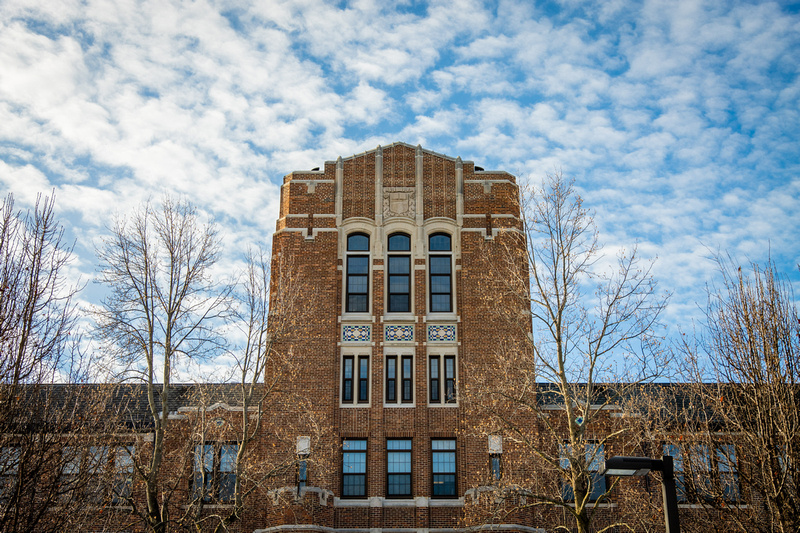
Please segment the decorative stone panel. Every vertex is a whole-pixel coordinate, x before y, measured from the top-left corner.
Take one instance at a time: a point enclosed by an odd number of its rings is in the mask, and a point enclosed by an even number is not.
[[[398,216],[409,217],[414,217],[416,212],[416,206],[415,189],[412,187],[386,187],[384,190],[384,204],[383,202],[384,217],[387,218]]]
[[[387,325],[385,328],[385,333],[384,338],[385,342],[406,342],[414,340],[414,325]]]
[[[427,336],[428,342],[456,342],[456,325],[428,325],[428,332]]]
[[[371,325],[344,325],[342,328],[342,342],[369,342],[371,339]]]

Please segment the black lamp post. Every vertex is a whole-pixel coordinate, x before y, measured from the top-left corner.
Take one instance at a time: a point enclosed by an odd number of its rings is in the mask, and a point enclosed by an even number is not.
[[[633,457],[615,456],[606,461],[604,469],[601,474],[613,476],[643,476],[652,470],[662,472],[662,493],[665,517],[666,533],[680,533],[676,486],[674,477],[673,460],[672,456],[662,456],[662,459],[654,459],[642,457]]]

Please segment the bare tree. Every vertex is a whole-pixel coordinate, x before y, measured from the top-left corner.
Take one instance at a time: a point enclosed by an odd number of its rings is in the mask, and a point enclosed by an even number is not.
[[[742,269],[728,257],[717,257],[722,282],[719,287],[709,291],[705,328],[697,335],[686,335],[682,348],[686,364],[686,382],[683,404],[670,419],[678,423],[661,431],[662,441],[675,443],[683,478],[683,497],[701,506],[706,515],[721,516],[726,519],[730,530],[774,532],[800,531],[800,396],[800,323],[791,287],[772,262],[762,265],[754,263]],[[708,519],[694,524],[696,531],[707,530]],[[676,432],[682,442],[675,442]]]
[[[15,211],[13,195],[9,194],[0,206],[0,530],[11,532],[76,530],[87,524],[94,504],[86,495],[96,491],[98,484],[97,470],[105,465],[90,461],[86,437],[99,427],[92,408],[102,397],[96,389],[74,385],[86,379],[88,366],[78,347],[76,316],[73,299],[79,289],[68,284],[65,271],[71,259],[72,247],[65,240],[63,228],[55,218],[53,197],[38,196],[33,211]],[[70,508],[69,514],[58,509]]]
[[[626,397],[628,387],[658,374],[661,355],[654,332],[667,297],[659,295],[648,265],[643,265],[636,251],[619,251],[616,262],[606,266],[594,220],[573,188],[573,182],[555,174],[540,187],[527,189],[523,194],[522,212],[525,242],[508,247],[508,260],[487,265],[492,279],[499,283],[492,296],[516,304],[496,306],[510,310],[503,319],[519,329],[518,339],[481,359],[470,372],[476,378],[467,386],[471,409],[485,421],[476,428],[483,435],[503,435],[505,467],[502,479],[493,479],[484,508],[493,514],[534,512],[554,517],[552,509],[561,509],[581,533],[600,529],[594,523],[597,507],[606,501],[611,488],[598,473],[610,445],[620,452],[625,448],[625,424],[607,414]]]
[[[120,218],[98,252],[101,264],[98,281],[108,287],[108,295],[96,313],[100,338],[104,341],[105,352],[114,358],[121,379],[138,381],[146,387],[148,411],[152,422],[152,441],[138,452],[135,472],[144,486],[146,505],[143,509],[135,508],[150,531],[162,532],[169,529],[172,497],[185,491],[181,475],[186,471],[189,454],[166,446],[167,431],[177,424],[169,419],[174,366],[188,359],[206,356],[220,351],[225,343],[217,328],[228,312],[229,289],[216,284],[211,277],[211,269],[217,259],[219,242],[215,228],[211,223],[201,223],[194,207],[185,201],[174,201],[166,197],[158,208],[147,203],[128,219]],[[172,439],[186,447],[188,439]],[[171,463],[169,470],[175,474],[168,477],[165,463]]]
[[[258,495],[264,500],[267,492],[290,479],[295,489],[286,505],[290,505],[301,498],[302,479],[295,480],[295,472],[306,472],[308,463],[322,457],[320,438],[328,429],[324,419],[314,414],[310,401],[292,387],[299,377],[301,366],[291,349],[294,335],[301,330],[297,325],[299,301],[314,301],[314,288],[304,281],[291,264],[279,263],[275,275],[271,276],[270,264],[263,250],[248,253],[246,271],[237,289],[233,337],[243,339],[230,353],[235,360],[234,375],[236,393],[231,399],[240,407],[235,416],[229,416],[222,430],[208,424],[210,398],[199,402],[196,441],[198,447],[209,441],[236,442],[235,446],[228,449],[233,461],[233,483],[228,486],[230,505],[209,509],[205,504],[214,500],[214,491],[219,492],[219,482],[210,478],[212,473],[207,468],[195,473],[197,486],[192,495],[191,518],[198,530],[224,531],[242,518],[248,498]],[[272,444],[268,454],[257,448],[265,442]],[[303,450],[298,454],[298,435],[304,435]],[[286,352],[275,349],[279,342]]]

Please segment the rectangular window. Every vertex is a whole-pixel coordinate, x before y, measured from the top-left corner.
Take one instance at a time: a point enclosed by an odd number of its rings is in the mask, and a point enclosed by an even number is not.
[[[703,500],[711,500],[720,495],[725,501],[732,502],[739,501],[740,495],[735,446],[731,444],[722,444],[716,447],[715,457],[712,459],[707,445],[703,444],[690,445],[686,449],[690,453],[686,459],[681,448],[672,444],[664,444],[663,453],[673,458],[673,466],[676,483],[676,489],[679,503],[696,503]],[[718,477],[713,474],[712,466],[716,466]],[[690,469],[687,477],[687,465]],[[716,465],[711,465],[714,460]]]
[[[387,356],[386,363],[386,399],[387,403],[396,403],[397,399],[397,356]]]
[[[85,466],[92,479],[87,480],[86,486],[87,500],[93,503],[100,504],[107,498],[109,486],[106,483],[105,471],[109,460],[109,446],[90,446],[86,449]]]
[[[445,372],[445,403],[456,403],[455,377],[455,356],[444,356]]]
[[[61,466],[61,470],[59,478],[59,497],[66,502],[72,499],[79,482],[80,472],[81,468],[82,454],[80,448],[73,446],[64,446],[62,449]]]
[[[414,399],[413,384],[413,356],[409,355],[404,355],[399,357],[394,355],[390,355],[386,357],[386,403],[397,403],[399,395],[401,403],[413,403]],[[399,369],[398,366],[398,358],[399,360]]]
[[[456,439],[432,439],[431,443],[432,449],[432,496],[445,498],[457,496],[456,479]]]
[[[438,356],[440,355],[431,355],[429,358],[429,403],[434,404],[444,403],[453,404],[457,403],[456,374],[456,357],[452,355]]]
[[[343,373],[342,396],[342,402],[352,403],[353,399],[354,373],[354,356],[343,356]]]
[[[412,443],[411,439],[387,439],[387,497],[411,497],[412,493],[411,486],[411,457]]]
[[[370,367],[369,356],[365,355],[354,356],[345,354],[342,358],[342,383],[341,402],[351,404],[355,402],[359,404],[369,403],[370,399],[369,395],[370,381]]]
[[[663,449],[663,455],[673,457],[673,465],[674,477],[676,485],[676,490],[678,503],[688,503],[685,480],[685,470],[680,449],[678,446],[671,444],[664,444]]]
[[[214,443],[195,446],[194,473],[192,481],[192,496],[197,499],[201,499],[205,502],[228,502],[234,499],[236,477],[235,468],[238,444],[224,444]]]
[[[297,470],[297,481],[298,495],[300,495],[300,491],[307,486],[308,479],[307,474],[307,460],[302,459],[298,461]]]
[[[366,497],[366,459],[367,441],[364,439],[345,439],[343,442],[342,475],[342,497],[353,498]]]
[[[720,477],[720,482],[723,499],[728,502],[736,502],[740,500],[740,496],[737,465],[737,461],[735,451],[735,446],[732,444],[723,444],[717,447],[717,465]]]
[[[369,402],[369,360],[368,356],[359,356],[358,361],[359,365],[358,388],[358,403],[365,403]]]
[[[346,301],[346,312],[368,312],[369,266],[369,256],[363,255],[349,255],[347,258],[347,278]]]
[[[431,312],[451,312],[451,259],[450,255],[432,255],[430,258],[430,294]]]
[[[126,505],[131,495],[132,478],[134,470],[134,466],[133,459],[135,451],[135,447],[131,445],[127,446],[116,446],[114,454],[114,483],[112,497],[112,505]]]
[[[491,479],[494,481],[499,481],[502,477],[502,456],[499,454],[490,454],[490,467]]]
[[[388,312],[410,312],[410,256],[389,255],[388,260]]]
[[[402,356],[402,403],[413,403],[413,356]]]
[[[5,446],[0,448],[0,504],[6,504],[12,496],[16,485],[20,462],[20,448],[15,446]]]
[[[440,360],[439,356],[431,356],[429,362],[429,385],[430,403],[441,403],[440,388],[440,383],[439,370]]]
[[[604,445],[595,443],[586,443],[585,448],[585,459],[589,476],[589,501],[593,502],[596,501],[607,492],[607,488],[606,477],[600,474],[604,464]],[[559,446],[560,460],[560,465],[563,470],[569,470],[571,466],[569,459],[571,448],[567,442]],[[575,500],[575,496],[571,484],[565,480],[562,480],[562,498],[564,501],[571,502]]]

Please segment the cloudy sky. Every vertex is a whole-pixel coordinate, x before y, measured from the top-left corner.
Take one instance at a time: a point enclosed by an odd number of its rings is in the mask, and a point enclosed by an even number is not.
[[[165,192],[184,195],[217,220],[225,236],[227,262],[235,259],[247,244],[270,244],[283,174],[322,165],[324,161],[401,141],[536,180],[558,169],[575,178],[611,250],[637,242],[644,255],[658,258],[655,274],[673,297],[668,318],[674,324],[694,315],[713,272],[708,256],[720,249],[741,260],[763,261],[770,253],[799,290],[800,227],[800,2],[711,0],[497,1],[447,0],[443,2],[264,0],[252,5],[239,1],[0,0],[0,192],[14,192],[18,207],[30,206],[38,192],[56,191],[58,212],[78,246],[73,275],[91,280],[95,267],[94,249],[114,216]],[[83,296],[90,302],[96,293],[90,286]]]

